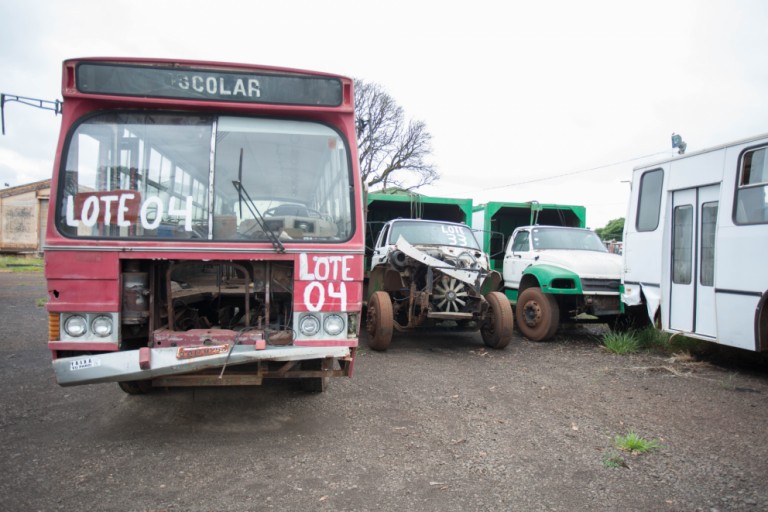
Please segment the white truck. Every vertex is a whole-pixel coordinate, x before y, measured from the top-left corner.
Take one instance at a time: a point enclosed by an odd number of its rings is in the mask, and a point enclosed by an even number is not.
[[[596,233],[588,229],[565,227],[533,225],[516,228],[505,250],[503,266],[504,289],[507,297],[515,306],[515,318],[518,328],[524,336],[533,341],[542,341],[550,339],[563,321],[586,322],[616,322],[622,312],[620,293],[622,262],[621,256],[609,253]]]
[[[472,230],[465,224],[417,219],[397,219],[386,222],[379,234],[372,255],[366,294],[367,302],[366,325],[370,347],[375,350],[385,350],[389,347],[394,330],[401,331],[450,323],[461,329],[479,330],[486,346],[498,349],[505,348],[513,336],[513,315],[510,303],[500,291],[501,274],[489,269],[488,257],[482,250]]]

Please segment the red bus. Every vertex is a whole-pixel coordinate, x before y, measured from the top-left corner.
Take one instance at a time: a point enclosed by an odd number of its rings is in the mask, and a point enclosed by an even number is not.
[[[63,62],[63,117],[52,182],[52,199],[45,239],[45,274],[48,288],[49,346],[58,383],[63,386],[116,381],[128,394],[144,393],[157,386],[250,385],[271,378],[299,378],[307,390],[324,391],[330,376],[352,376],[361,318],[364,242],[362,194],[355,137],[353,80],[341,76],[283,68],[211,62],[115,58],[83,58]]]

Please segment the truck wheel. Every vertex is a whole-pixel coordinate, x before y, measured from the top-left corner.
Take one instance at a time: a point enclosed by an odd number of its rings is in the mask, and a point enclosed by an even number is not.
[[[516,306],[516,318],[518,327],[523,335],[533,341],[542,341],[547,340],[553,336],[559,327],[559,307],[554,297],[544,293],[538,288],[534,287],[525,289],[519,296]]]
[[[368,343],[371,349],[379,351],[385,351],[389,346],[392,338],[394,321],[392,304],[389,295],[385,292],[379,291],[374,293],[368,302],[366,322],[366,328],[369,338]]]
[[[504,294],[497,292],[491,292],[485,297],[489,305],[488,315],[481,327],[481,335],[486,346],[496,349],[502,349],[506,347],[512,339],[514,322],[512,309],[509,301]]]

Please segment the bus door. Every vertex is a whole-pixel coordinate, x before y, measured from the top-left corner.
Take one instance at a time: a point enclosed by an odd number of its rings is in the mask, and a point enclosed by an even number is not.
[[[677,191],[673,193],[671,260],[669,314],[669,327],[673,330],[696,333],[700,335],[716,337],[716,326],[714,280],[715,235],[718,206],[719,185],[708,186]]]

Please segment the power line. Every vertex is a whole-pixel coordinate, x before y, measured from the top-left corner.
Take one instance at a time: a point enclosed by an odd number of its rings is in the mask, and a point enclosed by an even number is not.
[[[662,151],[628,159],[608,164],[606,164],[594,167],[546,177],[540,178],[536,178],[524,181],[512,183],[504,185],[489,187],[480,190],[488,190],[508,187],[527,184],[559,178],[596,170],[605,168],[651,157],[653,156],[670,153],[668,151]]]

